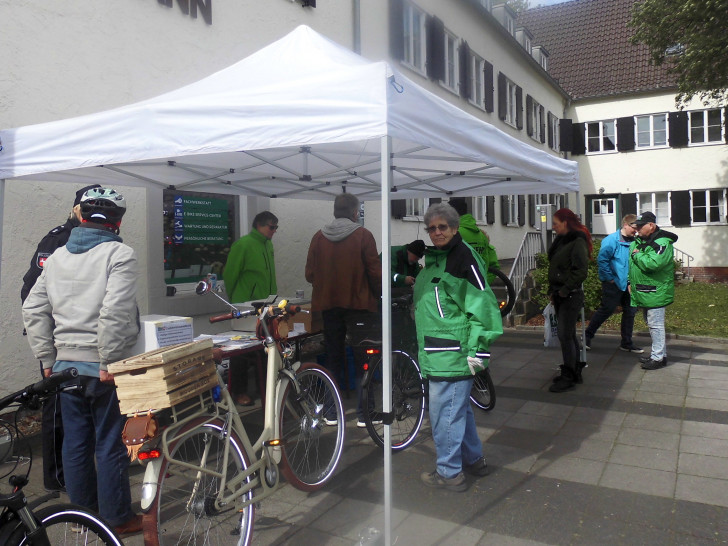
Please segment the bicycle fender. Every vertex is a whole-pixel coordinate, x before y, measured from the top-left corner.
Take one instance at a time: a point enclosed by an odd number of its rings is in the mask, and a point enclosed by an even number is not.
[[[159,458],[150,460],[146,466],[142,485],[141,502],[141,511],[147,514],[156,497],[159,477],[164,458],[160,457]]]
[[[276,408],[281,408],[284,394],[291,380],[285,374],[281,374],[281,380],[277,383],[275,399]],[[276,464],[280,464],[282,457],[282,452],[280,447],[275,447],[270,450],[271,457],[275,462]],[[274,438],[280,438],[280,419],[277,419],[274,425]],[[293,373],[295,374],[301,367],[301,362],[295,362],[292,366]]]

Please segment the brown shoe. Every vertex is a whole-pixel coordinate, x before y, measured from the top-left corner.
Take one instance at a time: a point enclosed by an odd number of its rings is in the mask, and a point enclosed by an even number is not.
[[[113,528],[114,532],[121,538],[133,535],[138,533],[142,531],[142,524],[143,516],[140,514],[135,515],[126,522]]]
[[[254,401],[251,398],[251,397],[246,394],[240,394],[236,395],[235,400],[236,404],[243,406],[250,406],[254,405]]]

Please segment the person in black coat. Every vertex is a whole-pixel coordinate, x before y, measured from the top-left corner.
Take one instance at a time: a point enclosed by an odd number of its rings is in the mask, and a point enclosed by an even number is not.
[[[42,414],[42,428],[41,432],[44,486],[47,491],[65,491],[61,451],[63,438],[63,429],[60,406],[60,400],[58,395],[54,395],[44,402]],[[30,266],[23,278],[23,285],[21,289],[21,302],[24,302],[42,272],[45,260],[59,248],[65,246],[70,236],[71,230],[81,224],[80,205],[81,198],[87,190],[102,186],[95,184],[80,189],[76,193],[72,210],[66,222],[54,228],[40,241],[30,262]],[[41,364],[41,378],[43,373]]]

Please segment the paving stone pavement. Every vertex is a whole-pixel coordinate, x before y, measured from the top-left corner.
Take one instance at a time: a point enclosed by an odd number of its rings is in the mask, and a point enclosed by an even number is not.
[[[413,447],[392,457],[393,478],[392,545],[590,545],[639,544],[680,545],[728,543],[728,343],[701,338],[668,339],[668,367],[648,372],[640,369],[637,355],[619,351],[619,336],[597,334],[592,345],[582,385],[572,392],[554,394],[547,391],[560,361],[560,350],[542,348],[540,331],[510,329],[492,347],[491,373],[496,386],[497,407],[488,413],[476,409],[476,420],[491,474],[471,482],[464,494],[429,489],[419,481],[420,473],[434,468],[434,448],[427,419]],[[357,545],[371,528],[383,538],[383,456],[362,429],[356,429],[354,395],[347,400],[348,427],[345,452],[338,473],[322,491],[306,494],[286,485],[256,511],[253,545]],[[143,468],[132,466],[133,498],[138,499]],[[29,497],[39,494],[40,461],[33,468]],[[124,542],[131,546],[143,545],[142,537],[131,537]],[[637,345],[649,346],[649,338],[636,336]]]

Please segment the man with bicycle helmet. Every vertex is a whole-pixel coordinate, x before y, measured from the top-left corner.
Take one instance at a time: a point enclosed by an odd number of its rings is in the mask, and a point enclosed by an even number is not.
[[[132,512],[127,452],[121,440],[124,419],[121,415],[112,376],[107,370],[108,364],[126,357],[139,332],[139,315],[136,303],[137,261],[135,252],[119,238],[119,227],[126,210],[125,198],[113,189],[97,187],[87,190],[80,199],[81,225],[73,229],[66,245],[53,253],[46,261],[42,273],[23,304],[23,318],[32,352],[41,362],[46,376],[72,367],[78,369],[81,390],[61,392],[61,404],[65,429],[63,448],[63,463],[67,491],[71,502],[100,513],[121,536],[141,531],[141,517]]]

